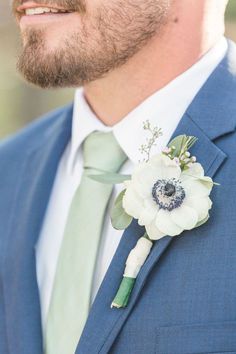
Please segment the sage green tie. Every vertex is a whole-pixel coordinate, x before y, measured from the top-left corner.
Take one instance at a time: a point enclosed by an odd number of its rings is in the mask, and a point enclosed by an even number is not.
[[[90,305],[91,291],[95,263],[106,209],[112,190],[112,186],[94,181],[87,176],[90,174],[96,174],[102,171],[113,172],[117,172],[125,161],[126,157],[125,153],[121,150],[112,133],[93,132],[86,139],[83,146],[84,170],[81,181],[72,201],[59,255],[49,311],[47,320],[45,336],[45,354],[74,354],[88,315]]]

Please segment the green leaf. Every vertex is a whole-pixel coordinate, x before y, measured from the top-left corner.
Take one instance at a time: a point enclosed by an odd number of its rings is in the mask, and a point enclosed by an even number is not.
[[[88,176],[88,177],[98,182],[106,184],[118,184],[123,183],[123,182],[131,179],[131,175],[123,175],[116,173],[105,173],[107,174],[89,175]]]
[[[168,145],[168,147],[170,147],[174,146],[175,148],[174,152],[173,153],[174,156],[177,157],[180,155],[182,148],[186,140],[186,135],[180,135],[176,137],[173,140],[172,139]]]
[[[170,147],[174,146],[175,148],[174,152],[173,153],[174,157],[179,157],[180,155],[183,151],[187,151],[195,144],[198,139],[196,137],[192,136],[183,135],[179,135],[169,142],[168,147]]]
[[[207,222],[210,216],[209,215],[209,214],[206,216],[207,217],[197,223],[195,227],[197,227],[201,226]]]
[[[113,227],[118,230],[123,230],[127,228],[130,224],[133,218],[125,212],[125,211],[122,204],[123,198],[126,190],[123,190],[118,196],[113,207],[111,214],[111,219]]]
[[[187,145],[187,150],[189,150],[197,141],[199,139],[193,136],[188,136]]]

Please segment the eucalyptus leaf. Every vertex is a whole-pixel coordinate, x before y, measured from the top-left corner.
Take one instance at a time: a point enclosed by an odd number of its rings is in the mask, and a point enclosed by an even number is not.
[[[107,174],[89,175],[88,176],[88,177],[98,182],[106,184],[118,184],[123,183],[123,182],[131,179],[131,175],[124,175],[116,173],[105,173]]]
[[[112,210],[111,215],[112,226],[116,229],[119,230],[123,230],[127,228],[130,224],[133,218],[125,212],[125,211],[122,204],[123,198],[126,190],[123,190],[117,197]]]

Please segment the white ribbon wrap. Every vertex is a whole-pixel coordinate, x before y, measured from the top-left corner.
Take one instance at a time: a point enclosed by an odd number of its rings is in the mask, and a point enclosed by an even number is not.
[[[144,237],[141,237],[138,241],[135,247],[130,253],[128,257],[126,262],[126,266],[124,274],[124,277],[136,278],[141,268],[145,262],[149,254],[153,244],[153,242]]]

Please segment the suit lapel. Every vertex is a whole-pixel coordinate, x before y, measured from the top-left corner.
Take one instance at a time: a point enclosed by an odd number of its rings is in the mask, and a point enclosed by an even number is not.
[[[235,127],[236,106],[233,100],[233,95],[225,95],[226,87],[228,92],[234,92],[234,82],[235,78],[234,74],[236,67],[235,56],[236,52],[234,44],[229,43],[229,49],[227,54],[222,62],[216,69],[194,100],[183,117],[173,135],[176,136],[182,134],[193,135],[198,138],[197,144],[193,147],[192,152],[203,166],[206,174],[213,178],[215,174],[227,157],[224,152],[217,147],[212,140],[220,137],[234,131]],[[95,354],[107,354],[136,303],[148,278],[150,273],[161,257],[168,249],[173,239],[170,235],[163,238],[156,242],[136,281],[135,287],[128,305],[126,309],[111,309],[110,305],[116,292],[124,270],[124,266],[127,256],[136,243],[138,238],[143,235],[143,229],[133,222],[129,228],[124,232],[119,246],[97,295],[84,330],[77,348],[76,354],[82,354],[86,353]],[[221,104],[221,97],[225,101]],[[221,123],[224,117],[224,124]]]
[[[40,142],[37,147],[32,150],[28,153],[20,175],[18,175],[18,190],[12,212],[12,216],[10,230],[8,235],[5,253],[4,270],[4,291],[9,349],[10,353],[27,353],[42,354],[41,316],[38,290],[36,276],[35,247],[42,223],[59,160],[69,140],[71,124],[71,109],[65,111],[53,122]]]

